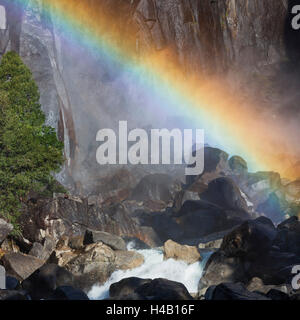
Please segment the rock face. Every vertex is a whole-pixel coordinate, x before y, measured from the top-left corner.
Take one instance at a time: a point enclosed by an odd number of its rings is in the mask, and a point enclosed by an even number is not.
[[[116,203],[108,208],[103,208],[100,206],[88,205],[88,200],[84,198],[68,197],[60,196],[52,199],[41,199],[35,204],[31,205],[25,213],[21,217],[20,223],[22,227],[24,237],[32,242],[42,242],[46,236],[50,236],[57,241],[65,236],[72,238],[76,236],[83,236],[87,229],[95,231],[102,231],[119,236],[125,236],[134,237],[153,245],[152,239],[147,237],[147,235],[141,230],[139,225],[131,218],[130,213],[122,204]],[[119,245],[124,246],[124,243],[119,239]]]
[[[181,245],[171,240],[168,240],[168,241],[164,243],[164,259],[167,259],[172,258],[176,260],[180,260],[184,261],[189,264],[191,264],[201,260],[201,257],[197,247],[189,246],[185,245]]]

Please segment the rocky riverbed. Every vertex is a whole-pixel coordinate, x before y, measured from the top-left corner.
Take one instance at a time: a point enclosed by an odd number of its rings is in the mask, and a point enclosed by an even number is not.
[[[282,180],[279,174],[272,172],[248,173],[246,161],[237,157],[230,158],[222,150],[205,147],[206,166],[203,174],[183,183],[161,174],[148,175],[130,186],[126,186],[126,179],[131,176],[125,169],[106,181],[119,180],[119,189],[83,198],[64,194],[55,194],[50,198],[42,198],[35,194],[29,197],[19,222],[22,227],[22,236],[11,236],[12,226],[0,219],[1,265],[6,269],[6,287],[0,291],[0,299],[155,299],[192,299],[283,300],[298,299],[299,291],[292,287],[293,267],[300,264],[300,223],[297,215],[299,211],[299,181]]]

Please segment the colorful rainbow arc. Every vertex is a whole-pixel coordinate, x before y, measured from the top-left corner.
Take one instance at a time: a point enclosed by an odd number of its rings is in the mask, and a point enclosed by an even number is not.
[[[281,147],[282,133],[277,127],[258,125],[258,116],[252,111],[242,112],[236,106],[232,106],[232,97],[226,99],[226,94],[221,92],[222,88],[215,82],[209,89],[205,85],[203,90],[198,90],[200,84],[196,81],[176,78],[176,74],[166,69],[159,59],[149,57],[145,63],[132,58],[126,49],[119,48],[111,38],[106,30],[101,30],[101,26],[95,28],[95,21],[83,16],[82,7],[78,10],[78,1],[68,0],[44,0],[44,14],[51,18],[61,35],[75,46],[82,46],[93,54],[102,58],[108,63],[119,66],[129,74],[129,81],[140,87],[161,102],[161,107],[171,114],[175,111],[183,116],[188,115],[188,119],[193,121],[193,127],[204,129],[206,134],[206,141],[224,150],[232,155],[240,155],[248,162],[250,171],[276,171],[283,174],[284,170],[282,159],[274,155],[287,153],[285,147]],[[22,9],[28,6],[28,2],[24,0],[15,0]],[[278,148],[275,153],[274,148]]]

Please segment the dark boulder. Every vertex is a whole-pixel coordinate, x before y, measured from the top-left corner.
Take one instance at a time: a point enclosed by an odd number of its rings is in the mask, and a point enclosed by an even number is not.
[[[167,204],[174,199],[175,193],[180,190],[180,184],[174,180],[171,176],[164,174],[151,174],[153,175],[148,175],[142,178],[142,179],[132,191],[131,199],[138,201],[146,201],[150,200],[157,201],[157,200],[162,201]]]
[[[181,239],[183,235],[183,231],[174,218],[169,212],[148,212],[136,210],[132,215],[139,223],[143,227],[147,227],[153,229],[157,237],[151,237],[157,241],[155,241],[158,246],[162,245],[164,241],[165,241],[171,238],[176,240]]]
[[[109,289],[109,292],[110,298],[117,300],[125,299],[127,297],[134,296],[132,295],[136,294],[136,289],[145,284],[151,282],[151,279],[143,279],[135,277],[131,277],[129,278],[125,278],[118,282],[111,285]]]
[[[256,277],[261,278],[266,285],[275,285],[290,284],[293,278],[292,269],[295,265],[300,265],[300,258],[295,255],[291,253],[286,252],[282,252],[278,250],[271,250],[262,253],[256,257],[256,259],[249,261],[245,264],[246,268],[246,272],[251,278]]]
[[[238,211],[240,212],[240,217],[249,220],[250,216],[247,212],[248,207],[246,201],[242,196],[240,190],[232,179],[225,177],[221,177],[223,178],[218,178],[210,182],[208,186],[207,190],[200,194],[201,199],[215,204],[222,208],[222,209]]]
[[[286,228],[281,228],[283,229],[279,229],[278,234],[274,243],[274,245],[278,247],[281,251],[286,252],[294,253],[295,255],[300,256],[300,233],[295,231],[290,231]]]
[[[53,292],[57,287],[64,286],[72,286],[74,280],[73,276],[70,272],[63,268],[57,265],[53,264],[47,264],[35,271],[32,275],[22,282],[23,289],[27,291],[30,295],[33,300],[46,299],[50,297]]]
[[[225,255],[235,257],[243,257],[247,256],[248,259],[253,256],[259,256],[263,253],[267,252],[272,246],[277,235],[277,231],[271,220],[264,217],[260,217],[254,220],[250,220],[245,222],[230,233],[224,237],[223,242],[221,246],[221,250],[224,251]]]
[[[172,281],[165,279],[159,278],[151,281],[140,286],[136,289],[136,293],[143,297],[147,300],[193,300],[192,296],[189,293],[184,285],[178,282]]]
[[[152,280],[150,279],[142,279],[134,277],[130,277],[132,278],[127,278],[120,281],[111,285],[109,290],[110,294],[110,298],[116,300],[122,300],[126,299],[131,300],[191,300],[193,299],[183,284],[165,279],[160,279],[162,278]]]
[[[290,300],[290,296],[285,293],[279,290],[273,289],[272,289],[265,295],[272,300],[279,301],[286,301]]]
[[[182,238],[196,238],[205,236],[209,234],[223,230],[228,228],[227,220],[223,210],[213,208],[197,211],[193,211],[176,219],[179,225],[184,233]]]
[[[89,300],[88,296],[82,290],[74,288],[70,286],[61,286],[55,289],[55,290],[48,300]]]
[[[242,223],[244,219],[240,219],[238,213],[235,215],[231,212],[224,210],[217,205],[204,200],[194,201],[190,200],[185,202],[181,209],[177,213],[173,213],[176,220],[182,231],[184,231],[184,238],[196,238],[203,237],[210,234],[230,229],[233,227]]]
[[[270,300],[270,298],[269,298],[264,295],[260,293],[252,292],[248,291],[244,285],[245,284],[239,283],[223,283],[216,286],[213,286],[207,289],[205,296],[206,301],[207,300]]]
[[[299,220],[297,216],[293,216],[287,219],[282,222],[277,226],[278,230],[285,230],[299,232],[300,234],[300,224]]]

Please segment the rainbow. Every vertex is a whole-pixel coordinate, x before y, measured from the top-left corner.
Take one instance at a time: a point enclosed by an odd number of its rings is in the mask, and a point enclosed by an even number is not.
[[[250,101],[247,106],[242,108],[238,94],[234,96],[227,93],[220,79],[210,79],[200,80],[194,75],[184,76],[180,68],[165,58],[162,53],[152,52],[142,61],[135,57],[126,43],[118,44],[116,33],[111,22],[115,18],[106,16],[100,9],[96,12],[87,6],[85,1],[71,0],[44,0],[44,14],[49,15],[61,37],[72,43],[72,45],[85,48],[92,54],[103,59],[106,63],[120,67],[128,74],[128,80],[158,101],[162,110],[171,114],[175,111],[191,122],[193,127],[205,130],[206,139],[208,143],[224,150],[231,155],[239,155],[247,161],[250,171],[277,171],[284,177],[286,169],[294,163],[294,155],[289,154],[293,146],[289,146],[288,137],[283,127],[274,121],[262,121]],[[14,0],[24,10],[28,5],[35,5],[25,0]]]

